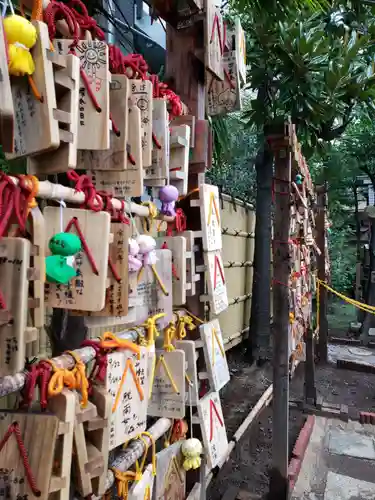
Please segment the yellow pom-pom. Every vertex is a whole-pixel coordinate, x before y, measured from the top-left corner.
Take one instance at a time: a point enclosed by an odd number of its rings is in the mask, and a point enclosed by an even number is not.
[[[35,28],[31,22],[20,16],[16,15],[12,15],[5,18],[3,22],[6,38],[8,45],[9,62],[8,66],[10,74],[14,76],[32,75],[35,70],[35,65],[29,50],[35,45],[37,38],[37,33]]]
[[[4,29],[6,38],[8,44],[13,44],[18,43],[22,45],[27,49],[31,49],[35,45],[37,38],[37,33],[35,28],[33,24],[25,18],[21,16],[17,15],[10,15],[3,20]]]
[[[31,55],[29,51],[17,46],[17,45],[12,44],[8,46],[9,62],[8,67],[10,75],[17,76],[31,75],[35,72],[35,67],[34,62]]]

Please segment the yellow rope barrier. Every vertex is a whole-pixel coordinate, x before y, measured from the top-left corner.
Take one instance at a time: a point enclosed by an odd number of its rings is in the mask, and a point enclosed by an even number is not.
[[[344,301],[366,312],[373,314],[375,314],[375,306],[368,305],[360,302],[354,299],[352,299],[337,291],[332,288],[326,283],[318,279],[317,280],[317,316],[319,312],[320,303],[320,299],[319,286],[321,285],[325,287],[326,289],[340,298]]]

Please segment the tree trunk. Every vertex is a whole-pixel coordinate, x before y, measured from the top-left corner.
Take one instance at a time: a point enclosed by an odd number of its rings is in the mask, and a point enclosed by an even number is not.
[[[256,209],[255,243],[254,256],[252,300],[249,337],[247,354],[251,361],[256,360],[260,364],[269,358],[270,335],[271,333],[270,322],[271,302],[270,298],[271,278],[271,219],[272,197],[273,157],[265,139],[257,154],[255,165],[257,180]]]
[[[371,306],[375,306],[375,225],[374,208],[372,208],[372,212],[368,213],[370,224],[370,235],[369,254],[370,258],[369,267],[368,278],[365,297],[365,302]],[[366,344],[373,339],[369,335],[369,329],[375,327],[375,319],[373,314],[366,312],[364,316],[360,337],[364,344]],[[375,192],[375,176],[369,174],[374,192]]]

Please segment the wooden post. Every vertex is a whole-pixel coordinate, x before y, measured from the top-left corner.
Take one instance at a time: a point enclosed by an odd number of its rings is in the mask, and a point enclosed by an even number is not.
[[[326,207],[326,186],[321,186],[316,189],[317,195],[317,199],[318,213],[316,219],[317,243],[321,253],[318,257],[318,279],[325,282],[327,278],[326,273],[326,266],[325,259],[326,255],[325,242],[325,229]],[[320,286],[319,295],[320,300],[319,315],[319,337],[318,350],[320,362],[327,362],[328,336],[327,305],[327,291],[324,286]]]
[[[315,405],[316,403],[315,371],[315,363],[314,346],[313,329],[310,321],[306,332],[306,350],[305,373],[305,382],[304,386],[305,398],[305,402],[309,405]]]
[[[274,189],[275,199],[274,240],[281,243],[273,245],[273,309],[274,313],[273,356],[273,387],[274,391],[273,410],[273,435],[272,441],[273,455],[273,464],[270,477],[270,485],[269,500],[287,500],[289,492],[288,472],[289,452],[289,442],[288,438],[289,426],[289,325],[290,293],[288,284],[291,271],[289,242],[290,220],[291,161],[291,139],[288,125],[286,125],[283,136],[272,137],[272,143],[275,159],[275,168]]]

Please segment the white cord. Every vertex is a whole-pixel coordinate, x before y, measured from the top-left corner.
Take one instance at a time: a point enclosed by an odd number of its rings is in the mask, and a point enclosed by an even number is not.
[[[188,382],[188,392],[190,411],[190,438],[193,438],[193,417],[192,400],[191,391],[191,387],[193,384],[192,382]]]
[[[64,200],[60,199],[62,200],[58,200],[58,202],[60,205],[60,232],[64,232],[63,221],[63,209],[66,208],[66,204]]]

